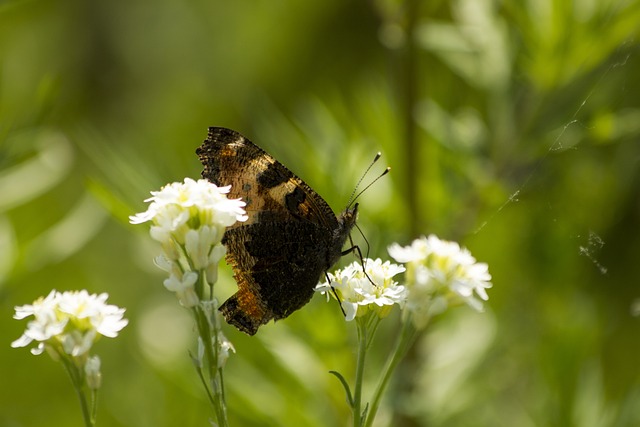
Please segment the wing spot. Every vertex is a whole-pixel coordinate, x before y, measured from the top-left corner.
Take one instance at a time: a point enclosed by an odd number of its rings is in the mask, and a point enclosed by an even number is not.
[[[299,207],[303,204],[306,199],[306,195],[304,191],[299,187],[294,187],[296,188],[285,196],[285,203],[288,210],[292,213],[297,214],[301,214]]]
[[[284,168],[283,166],[277,163],[270,163],[265,170],[258,174],[257,179],[258,183],[265,188],[270,189],[278,186],[288,181],[292,177],[292,173]]]

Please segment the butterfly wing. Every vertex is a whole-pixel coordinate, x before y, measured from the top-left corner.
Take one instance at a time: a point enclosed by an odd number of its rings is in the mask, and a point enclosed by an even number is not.
[[[227,247],[227,261],[233,268],[239,291],[226,301],[220,308],[227,321],[250,335],[255,334],[259,326],[271,320],[284,318],[307,303],[313,295],[313,290],[320,276],[327,268],[336,251],[334,234],[339,228],[338,220],[329,205],[305,183],[275,159],[237,132],[224,128],[214,127],[209,129],[209,135],[197,152],[204,168],[201,176],[220,186],[231,185],[230,198],[241,197],[247,204],[248,221],[237,223],[226,231],[223,241]]]
[[[311,188],[283,165],[238,132],[220,127],[210,127],[207,139],[196,151],[204,167],[202,177],[220,186],[231,185],[230,198],[241,198],[248,204],[245,208],[249,217],[246,222],[236,224],[236,226],[244,226],[267,220],[304,220],[313,222],[329,230],[335,229],[338,225],[335,214],[328,204]]]
[[[220,308],[227,321],[250,335],[255,334],[259,326],[267,323],[272,319],[278,320],[286,317],[309,302],[314,293],[314,289],[322,272],[327,268],[324,249],[330,245],[331,236],[323,229],[312,223],[306,222],[263,222],[228,230],[225,235],[225,243],[227,247],[227,261],[233,266],[235,278],[238,284],[238,292],[228,299]]]

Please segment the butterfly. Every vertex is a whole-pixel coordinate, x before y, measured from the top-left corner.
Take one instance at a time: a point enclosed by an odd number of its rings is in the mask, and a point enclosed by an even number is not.
[[[219,186],[231,185],[229,198],[242,198],[246,203],[247,221],[238,223],[226,229],[222,242],[227,248],[226,260],[232,267],[239,290],[223,303],[219,309],[229,324],[250,335],[254,335],[260,326],[274,320],[285,318],[308,303],[320,278],[344,255],[357,248],[342,249],[357,219],[358,203],[349,206],[337,216],[327,202],[302,180],[274,158],[236,131],[220,127],[210,127],[206,141],[195,151],[204,167],[202,177]]]

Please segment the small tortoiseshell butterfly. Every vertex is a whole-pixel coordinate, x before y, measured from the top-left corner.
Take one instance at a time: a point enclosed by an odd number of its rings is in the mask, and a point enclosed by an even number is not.
[[[195,151],[204,166],[202,177],[219,186],[231,185],[230,198],[242,198],[246,203],[247,221],[237,223],[226,230],[222,241],[227,247],[226,261],[232,266],[239,290],[221,305],[220,309],[227,322],[249,335],[254,335],[260,326],[274,320],[283,319],[309,302],[320,277],[336,263],[340,257],[354,249],[342,250],[348,236],[356,221],[358,205],[349,206],[338,217],[323,198],[278,161],[236,131],[219,127],[210,127],[206,141]]]

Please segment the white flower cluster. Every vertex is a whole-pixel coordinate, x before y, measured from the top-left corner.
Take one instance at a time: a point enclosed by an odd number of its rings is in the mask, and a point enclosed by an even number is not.
[[[244,221],[248,218],[243,208],[246,204],[238,199],[227,199],[230,186],[219,187],[203,179],[196,181],[186,177],[183,184],[178,182],[166,185],[159,191],[151,192],[152,197],[144,201],[151,202],[147,210],[130,217],[130,222],[137,225],[151,220],[152,224],[150,231],[151,237],[161,243],[164,254],[156,258],[156,265],[170,274],[164,282],[165,287],[176,294],[184,307],[192,307],[198,304],[200,300],[195,288],[200,272],[204,274],[209,283],[215,283],[217,279],[217,268],[219,261],[225,256],[225,247],[220,243],[226,227],[233,225],[237,221]]]
[[[86,290],[65,292],[61,293],[54,290],[46,297],[37,299],[33,304],[15,307],[14,319],[23,319],[33,316],[22,336],[12,343],[12,347],[25,347],[34,341],[38,341],[38,346],[30,350],[32,354],[39,355],[46,349],[55,358],[63,354],[79,358],[87,355],[92,345],[101,335],[113,338],[127,325],[128,320],[122,318],[125,310],[114,305],[105,304],[109,294],[89,294]]]
[[[457,243],[441,240],[433,235],[414,240],[410,246],[403,247],[395,243],[388,248],[389,254],[397,261],[405,264],[407,269],[406,282],[408,293],[406,311],[411,314],[414,324],[419,328],[425,325],[429,317],[441,313],[450,305],[463,301],[473,308],[479,311],[483,310],[482,301],[488,300],[486,289],[492,287],[491,280],[487,264],[477,262],[467,249],[460,247]]]
[[[357,316],[362,316],[370,311],[374,311],[380,318],[387,315],[394,304],[402,305],[406,297],[405,287],[400,285],[392,278],[397,274],[405,271],[404,267],[391,263],[387,261],[383,263],[380,259],[364,259],[365,269],[356,261],[343,269],[328,274],[331,283],[324,282],[318,285],[315,289],[323,294],[335,296],[332,287],[337,294],[346,315],[346,320],[351,321]]]

